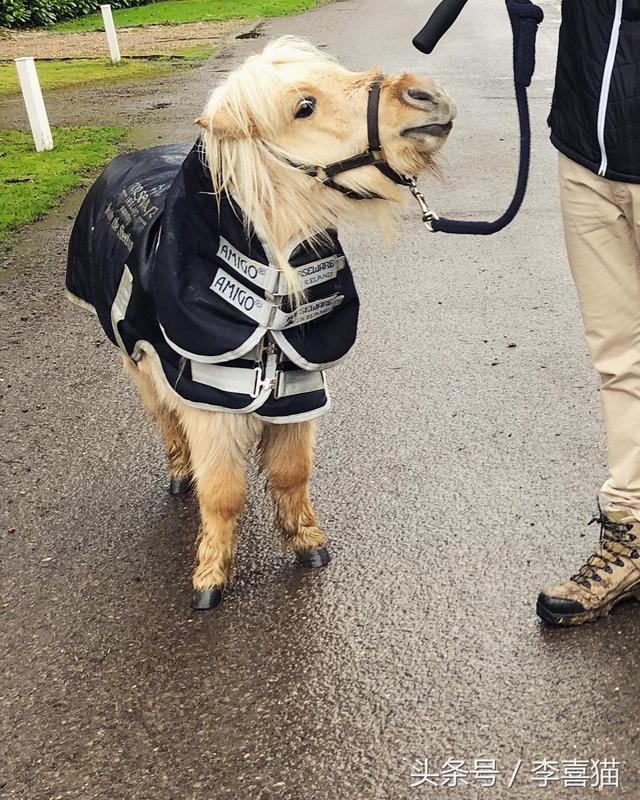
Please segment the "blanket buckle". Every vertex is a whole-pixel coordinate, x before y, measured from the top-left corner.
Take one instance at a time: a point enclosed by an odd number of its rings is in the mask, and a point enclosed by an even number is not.
[[[277,392],[280,379],[280,370],[276,371],[271,377],[263,377],[262,367],[256,366],[254,369],[255,376],[253,390],[250,395],[253,399],[257,399],[265,389],[269,388],[272,391]]]

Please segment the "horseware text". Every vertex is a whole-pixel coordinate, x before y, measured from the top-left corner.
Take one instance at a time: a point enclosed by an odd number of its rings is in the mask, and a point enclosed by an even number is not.
[[[337,275],[338,269],[336,256],[329,259],[303,266],[298,269],[298,273],[305,287],[306,288],[333,278]]]

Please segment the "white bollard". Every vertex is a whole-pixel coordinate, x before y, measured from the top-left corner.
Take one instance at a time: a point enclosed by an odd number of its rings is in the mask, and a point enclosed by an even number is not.
[[[119,63],[121,59],[120,51],[115,27],[112,14],[111,6],[108,4],[104,5],[100,5],[107,41],[110,53],[111,61],[115,64]]]
[[[34,141],[36,151],[52,150],[54,146],[50,127],[35,65],[33,57],[23,57],[14,59]]]

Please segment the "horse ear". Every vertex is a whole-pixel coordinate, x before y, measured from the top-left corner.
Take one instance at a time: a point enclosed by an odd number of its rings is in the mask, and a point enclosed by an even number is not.
[[[250,120],[246,120],[242,123],[235,118],[224,106],[215,109],[211,115],[198,117],[195,121],[196,124],[202,127],[210,133],[219,138],[234,139],[240,139],[249,137],[253,126]]]

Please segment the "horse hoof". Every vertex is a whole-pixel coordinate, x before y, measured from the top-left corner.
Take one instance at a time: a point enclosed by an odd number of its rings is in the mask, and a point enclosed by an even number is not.
[[[303,567],[315,569],[324,567],[330,562],[331,558],[329,553],[326,547],[319,547],[299,554],[298,557],[299,562]]]
[[[169,493],[174,496],[188,493],[190,491],[192,479],[188,476],[173,477],[170,479],[169,488]]]
[[[221,602],[223,594],[222,588],[215,587],[214,588],[205,590],[194,590],[192,595],[191,608],[197,611],[206,611],[214,609]]]

